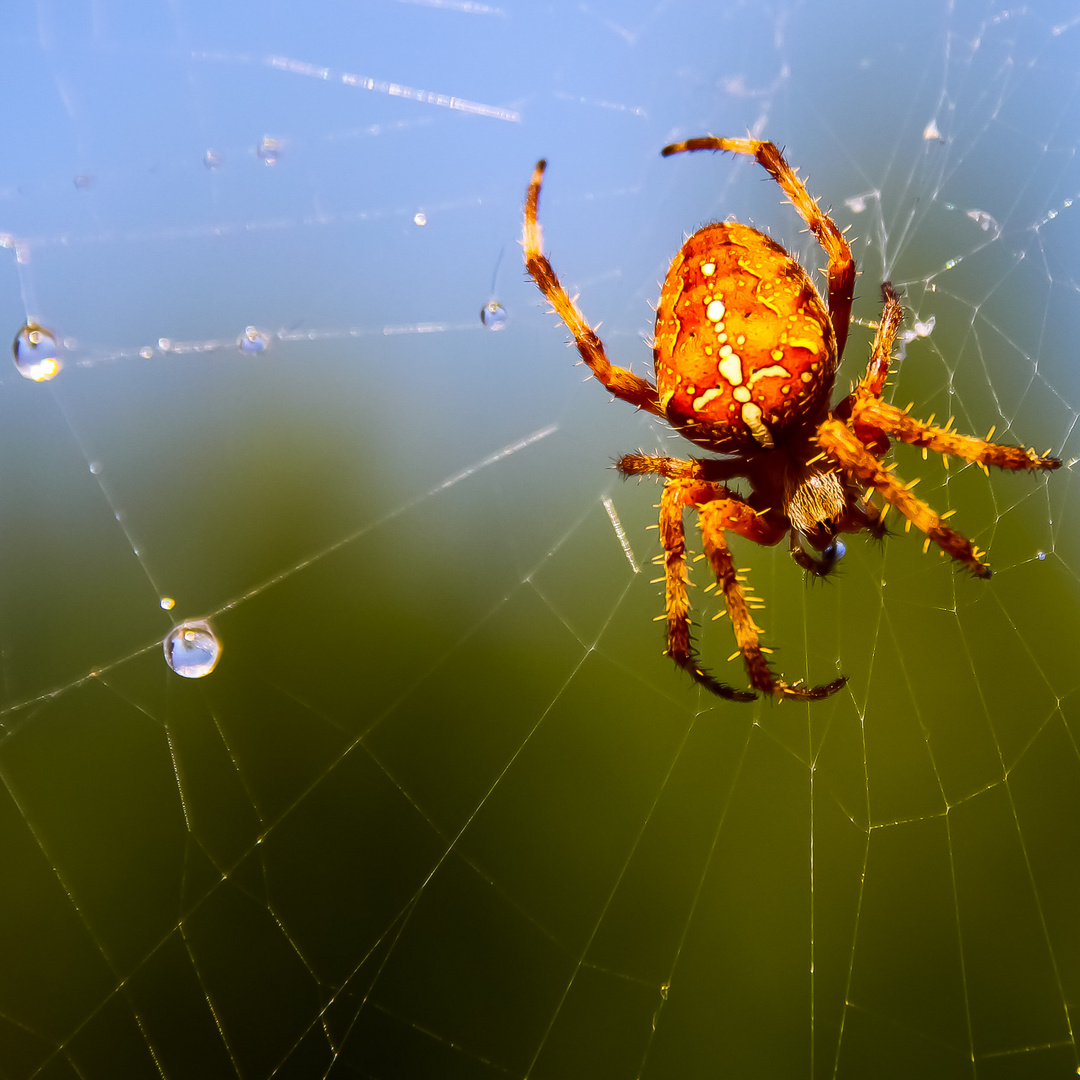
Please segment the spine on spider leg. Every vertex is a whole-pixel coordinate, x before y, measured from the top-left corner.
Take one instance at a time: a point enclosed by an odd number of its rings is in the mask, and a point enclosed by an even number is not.
[[[979,577],[988,578],[991,574],[990,567],[982,560],[983,553],[962,535],[943,524],[943,519],[926,503],[915,495],[912,490],[918,481],[903,484],[894,474],[891,467],[886,467],[864,447],[846,425],[836,420],[827,420],[818,429],[818,443],[845,472],[877,490],[883,497],[944,551]]]
[[[853,420],[879,429],[908,444],[932,450],[985,466],[991,465],[1008,470],[1040,469],[1051,470],[1061,466],[1060,459],[1015,445],[999,444],[989,441],[994,432],[992,428],[985,440],[951,431],[951,422],[943,427],[929,424],[912,417],[908,413],[878,399],[870,398],[857,401],[853,410]]]

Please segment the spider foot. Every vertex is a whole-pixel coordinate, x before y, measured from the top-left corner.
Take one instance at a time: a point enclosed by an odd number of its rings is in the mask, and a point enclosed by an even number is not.
[[[724,699],[739,702],[745,702],[756,700],[758,695],[751,691],[739,690],[719,681],[710,673],[699,667],[693,657],[682,659],[674,657],[676,665],[684,670],[700,685],[714,694]]]
[[[790,698],[798,700],[821,700],[830,696],[842,688],[848,681],[846,676],[842,676],[833,682],[813,687],[809,687],[787,684],[781,681],[777,681],[768,689],[777,699]]]

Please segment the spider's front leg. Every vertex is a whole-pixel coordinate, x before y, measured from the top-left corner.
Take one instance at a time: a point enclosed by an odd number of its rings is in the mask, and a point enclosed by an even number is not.
[[[818,687],[801,687],[787,684],[772,671],[759,640],[760,627],[754,622],[741,580],[734,565],[724,534],[729,529],[761,545],[777,544],[787,530],[786,524],[755,512],[738,495],[722,485],[689,480],[669,480],[661,499],[660,531],[665,554],[668,650],[673,660],[703,686],[722,697],[745,702],[756,695],[732,689],[701,668],[691,642],[684,533],[682,516],[685,506],[697,508],[705,552],[723,595],[752,687],[778,697],[812,700],[828,696],[843,687],[845,678]]]
[[[951,422],[941,427],[919,420],[881,398],[889,372],[892,346],[902,318],[902,308],[899,295],[890,282],[884,282],[881,287],[884,305],[866,373],[856,388],[833,412],[839,419],[849,419],[859,441],[875,456],[882,457],[888,448],[888,438],[892,437],[911,445],[986,466],[991,465],[1008,470],[1040,469],[1051,470],[1060,467],[1061,459],[1016,445],[1000,444],[959,433],[951,429]]]
[[[655,386],[626,369],[611,364],[608,360],[602,343],[564,288],[543,252],[540,227],[537,219],[539,196],[546,162],[542,160],[537,163],[526,195],[523,240],[527,271],[572,334],[581,357],[600,382],[613,394],[654,415],[663,416]]]
[[[747,138],[732,138],[705,136],[666,146],[660,153],[665,157],[688,151],[724,151],[753,156],[778,184],[809,227],[828,256],[827,276],[829,309],[836,336],[838,357],[843,355],[848,332],[856,272],[853,258],[844,234],[826,214],[822,213],[815,199],[809,195],[803,182],[774,143]]]

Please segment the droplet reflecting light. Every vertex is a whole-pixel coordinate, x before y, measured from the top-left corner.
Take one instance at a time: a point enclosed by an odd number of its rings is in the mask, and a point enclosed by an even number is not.
[[[480,315],[482,323],[490,330],[497,331],[505,328],[508,320],[508,314],[505,308],[497,300],[490,300],[482,309]]]
[[[271,166],[277,163],[280,157],[282,150],[282,144],[280,140],[274,137],[266,135],[260,141],[257,147],[257,155],[263,162],[266,166]]]
[[[202,678],[213,671],[221,655],[221,646],[208,620],[189,620],[173,628],[163,642],[164,655],[170,668],[179,675],[186,678]]]
[[[54,336],[51,332],[35,323],[29,322],[21,327],[13,342],[13,353],[17,369],[22,376],[33,381],[48,381],[61,371],[62,364],[57,355],[57,344]]]
[[[251,354],[262,353],[270,343],[270,335],[252,326],[247,326],[238,340],[238,344],[241,351]]]
[[[413,220],[415,225],[420,226],[425,226],[427,223],[427,216],[422,212],[417,212],[414,216]]]

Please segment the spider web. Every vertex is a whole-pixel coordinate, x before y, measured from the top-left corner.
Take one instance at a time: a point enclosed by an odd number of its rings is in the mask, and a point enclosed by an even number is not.
[[[31,1077],[1061,1076],[1077,1072],[1080,998],[1080,756],[1077,725],[1080,565],[1072,474],[1077,406],[1080,7],[1076,5],[693,3],[499,5],[450,0],[285,6],[104,1],[64,6],[39,0],[3,12],[9,156],[0,185],[4,325],[38,324],[56,335],[63,370],[49,383],[0,375],[0,791],[4,868],[0,905],[0,1076]],[[778,141],[851,237],[862,276],[840,389],[864,364],[886,276],[905,294],[906,338],[889,395],[968,430],[1059,452],[1067,466],[1051,477],[992,475],[898,450],[899,473],[991,557],[990,584],[957,573],[901,528],[881,545],[853,538],[835,579],[810,588],[784,552],[740,546],[778,668],[789,678],[851,680],[828,702],[737,706],[702,695],[661,656],[652,485],[618,483],[610,459],[637,446],[686,453],[667,431],[587,385],[519,262],[520,199],[537,156],[549,158],[541,215],[551,259],[618,361],[645,369],[652,301],[683,233],[730,214],[769,230],[812,267],[822,259],[777,190],[749,163],[700,154],[662,162],[657,150],[673,138],[749,131]],[[176,624],[208,618],[223,650],[211,676],[183,680],[167,668],[161,642]],[[703,656],[719,671],[734,646],[696,566]]]

